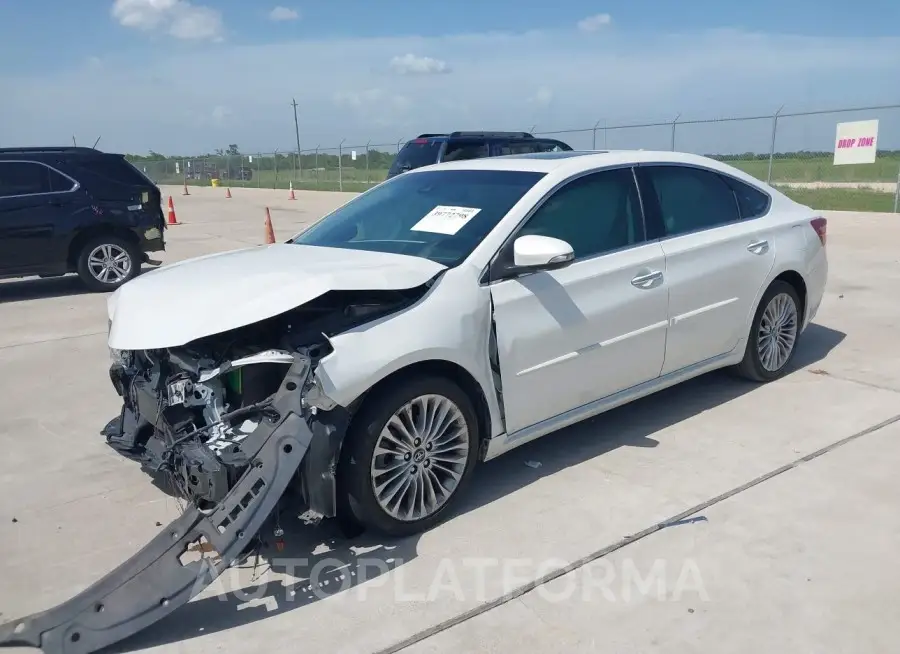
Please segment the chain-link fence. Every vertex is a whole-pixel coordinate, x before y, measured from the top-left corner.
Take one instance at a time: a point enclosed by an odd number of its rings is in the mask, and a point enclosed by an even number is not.
[[[632,124],[612,123],[603,119],[588,127],[566,130],[534,131],[535,135],[560,139],[577,150],[618,150],[623,149],[674,150],[705,155],[720,159],[780,188],[809,204],[828,204],[820,208],[896,211],[900,192],[900,105],[877,106],[802,112],[779,111],[774,114],[714,119],[693,119],[676,114],[669,120]],[[238,153],[157,159],[133,156],[132,160],[159,184],[219,185],[279,188],[361,191],[384,180],[392,162],[407,138],[387,143],[383,139],[362,144],[329,146],[270,153]],[[879,119],[876,163],[834,166],[833,155],[837,123]]]

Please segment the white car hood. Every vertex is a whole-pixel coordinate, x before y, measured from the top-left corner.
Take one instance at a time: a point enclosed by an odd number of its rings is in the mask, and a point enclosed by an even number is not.
[[[399,290],[420,286],[446,267],[427,259],[395,254],[346,249],[286,244],[277,244],[210,255],[171,264],[140,276],[123,285],[107,300],[110,323],[108,347],[121,350],[159,349],[183,345],[196,339],[258,322],[302,305],[332,290]]]

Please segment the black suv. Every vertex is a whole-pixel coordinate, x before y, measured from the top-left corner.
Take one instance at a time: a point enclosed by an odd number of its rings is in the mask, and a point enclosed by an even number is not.
[[[573,151],[570,146],[558,140],[536,137],[526,132],[465,132],[458,131],[447,134],[423,134],[405,144],[398,154],[388,172],[387,179],[412,169],[441,162],[530,153],[564,151]]]
[[[53,276],[76,272],[92,291],[112,291],[139,274],[142,262],[159,263],[150,260],[147,253],[165,249],[164,236],[165,222],[160,191],[156,185],[122,156],[84,147],[42,148],[0,148],[0,277]]]

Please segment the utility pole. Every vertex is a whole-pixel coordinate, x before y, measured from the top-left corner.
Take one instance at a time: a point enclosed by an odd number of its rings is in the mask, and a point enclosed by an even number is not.
[[[296,100],[292,98],[292,104],[294,117],[296,142],[297,146],[298,176],[298,181],[302,181],[302,163],[300,146],[299,129]]]

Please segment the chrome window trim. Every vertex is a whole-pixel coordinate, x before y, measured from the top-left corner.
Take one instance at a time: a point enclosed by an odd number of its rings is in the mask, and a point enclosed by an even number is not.
[[[73,186],[69,190],[13,195],[0,195],[0,200],[35,197],[52,196],[76,192],[81,186],[79,182],[67,174],[52,166],[43,162],[30,159],[0,159],[0,165],[7,163],[18,163],[31,164],[43,166],[67,179],[72,182]]]

